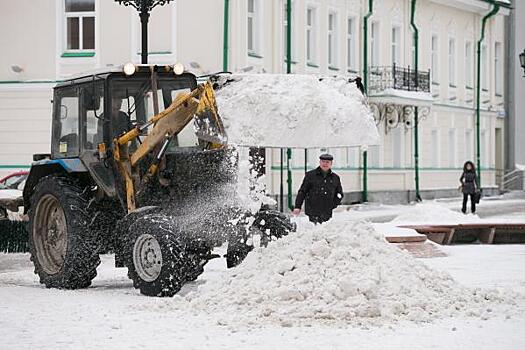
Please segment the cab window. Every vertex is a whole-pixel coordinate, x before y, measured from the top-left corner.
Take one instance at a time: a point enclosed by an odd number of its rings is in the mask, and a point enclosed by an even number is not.
[[[54,107],[55,113],[53,123],[53,133],[52,152],[55,158],[62,158],[78,156],[79,154],[79,96],[76,88],[65,88],[56,93],[54,101]]]

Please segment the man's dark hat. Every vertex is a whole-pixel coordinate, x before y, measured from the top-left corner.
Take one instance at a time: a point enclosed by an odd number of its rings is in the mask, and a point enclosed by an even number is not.
[[[325,153],[325,154],[320,155],[319,159],[322,160],[327,160],[331,161],[333,160],[333,156],[329,154]]]

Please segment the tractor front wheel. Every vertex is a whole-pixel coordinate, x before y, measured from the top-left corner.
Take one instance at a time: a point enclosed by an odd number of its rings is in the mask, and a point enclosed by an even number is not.
[[[148,296],[171,297],[180,290],[186,281],[188,257],[183,245],[172,226],[161,217],[148,215],[138,219],[129,229],[125,247],[125,263],[128,269],[128,277],[133,281],[134,287],[140,289],[141,293]]]

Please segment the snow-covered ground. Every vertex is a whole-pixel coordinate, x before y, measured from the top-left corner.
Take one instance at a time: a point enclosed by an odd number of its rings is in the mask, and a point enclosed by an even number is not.
[[[369,225],[365,223],[352,223],[354,211],[359,220],[365,218],[365,209],[338,212],[327,230],[308,227],[303,218],[298,219],[304,242],[294,238],[269,247],[269,252],[252,252],[253,256],[235,270],[226,270],[222,259],[213,260],[207,265],[205,273],[196,281],[185,286],[177,297],[167,299],[151,298],[140,295],[126,276],[126,269],[114,269],[111,255],[104,256],[93,286],[85,290],[67,291],[46,289],[38,283],[27,254],[0,254],[0,349],[139,349],[147,348],[170,349],[349,349],[525,349],[525,314],[525,245],[475,245],[439,246],[448,256],[429,259],[414,259],[404,253],[398,253],[395,246],[382,244],[373,233],[360,239],[344,236],[367,232]],[[327,293],[333,289],[332,283],[339,282],[337,274],[351,275],[357,283],[340,289],[347,292],[356,286],[357,294],[373,292],[388,304],[377,306],[385,309],[396,302],[393,288],[406,279],[405,294],[399,294],[397,301],[410,305],[410,299],[426,295],[426,299],[418,302],[440,305],[428,322],[414,322],[405,317],[394,319],[380,316],[371,322],[358,322],[364,314],[357,314],[345,322],[346,313],[352,310],[350,304],[334,299],[337,314],[345,316],[334,322],[319,322],[308,318],[316,309],[308,297],[303,302],[296,299],[289,287],[302,286],[287,276],[297,268],[287,263],[271,265],[272,259],[282,260],[289,247],[290,259],[301,263],[298,275],[320,283],[312,286],[310,294],[321,308],[332,296],[319,294],[325,285]],[[308,302],[303,308],[307,322],[262,322],[253,324],[243,308],[256,309],[270,299],[254,299],[249,287],[251,269],[261,296],[274,296],[281,321],[302,315],[297,303]],[[523,210],[513,211],[520,203],[503,200],[509,212],[500,218],[524,218]],[[374,287],[360,288],[371,280],[374,268],[379,266],[386,273]],[[418,211],[413,206],[399,206],[386,209],[406,217]],[[429,291],[416,284],[429,268],[436,270],[434,281],[425,277]],[[267,274],[273,270],[282,271],[283,279],[279,284],[288,288],[274,294],[276,276]],[[476,295],[485,295],[494,306],[486,306],[484,299],[475,301],[470,293],[476,288],[481,288]],[[451,305],[457,305],[458,311],[453,317],[440,314]],[[384,217],[384,208],[375,208],[376,213],[371,218]],[[336,248],[327,250],[318,235]],[[357,258],[352,266],[352,260],[360,251],[370,255]],[[464,300],[456,293],[462,290],[470,296]],[[450,274],[455,281],[447,282],[444,272]],[[440,288],[443,303],[436,303]],[[484,313],[476,313],[480,302],[483,306]],[[405,269],[413,266],[413,275],[409,276]],[[319,266],[305,266],[316,260]],[[363,242],[363,247],[356,246],[357,242]]]

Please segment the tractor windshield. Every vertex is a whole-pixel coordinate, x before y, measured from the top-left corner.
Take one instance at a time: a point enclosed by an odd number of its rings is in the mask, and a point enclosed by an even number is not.
[[[170,106],[171,104],[180,93],[189,93],[195,86],[189,77],[178,77],[174,78],[172,76],[164,78],[160,77],[156,82],[156,101],[152,82],[150,77],[145,76],[143,80],[135,77],[131,78],[114,80],[112,84],[111,93],[111,137],[113,138],[122,134],[130,130],[133,126],[143,124],[157,113],[162,111]],[[189,123],[179,134],[174,137],[171,143],[171,147],[196,147],[199,143],[195,130],[194,123]]]

